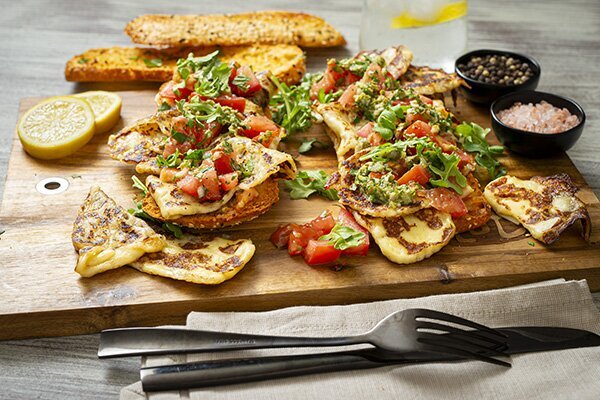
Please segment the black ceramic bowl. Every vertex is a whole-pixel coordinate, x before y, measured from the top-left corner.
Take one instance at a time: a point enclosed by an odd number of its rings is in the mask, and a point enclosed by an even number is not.
[[[467,99],[475,103],[488,104],[492,103],[495,99],[506,94],[523,90],[533,90],[537,87],[541,74],[541,68],[536,60],[526,55],[500,50],[483,49],[469,52],[458,58],[455,62],[455,71],[471,88],[461,87],[462,92]],[[489,55],[504,55],[515,58],[528,64],[534,75],[520,85],[502,85],[486,83],[476,80],[465,75],[458,66],[466,64],[472,56],[484,56]]]
[[[501,96],[490,106],[491,116],[491,125],[498,139],[510,150],[518,154],[538,158],[551,156],[569,149],[574,145],[581,135],[585,121],[585,113],[581,106],[573,100],[562,96],[536,91],[521,91]],[[535,104],[540,102],[544,100],[557,108],[565,108],[572,114],[578,116],[579,124],[565,132],[550,134],[525,131],[509,127],[500,121],[497,115],[499,111],[509,108],[516,102],[520,102],[524,104],[531,103]]]

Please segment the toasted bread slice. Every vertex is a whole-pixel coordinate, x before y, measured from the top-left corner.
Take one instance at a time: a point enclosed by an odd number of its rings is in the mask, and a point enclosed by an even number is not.
[[[279,199],[279,189],[276,180],[272,178],[269,178],[261,184],[247,190],[238,191],[232,199],[224,206],[214,212],[203,214],[199,214],[184,216],[174,219],[168,221],[185,227],[206,230],[210,230],[237,225],[244,222],[252,220],[268,211]],[[159,207],[151,195],[147,194],[142,203],[143,210],[152,217],[159,220],[165,220],[160,211]]]
[[[125,29],[125,33],[130,36],[134,43],[155,46],[173,47],[184,46],[232,46],[259,43],[268,44],[292,44],[305,47],[328,47],[344,45],[346,41],[339,32],[321,18],[309,14],[280,11],[261,11],[252,13],[207,15],[164,15],[156,14],[142,15],[129,22]]]
[[[73,244],[78,253],[78,258],[75,271],[84,277],[89,277],[108,270],[119,268],[136,260],[146,253],[157,252],[163,249],[166,245],[165,238],[157,233],[144,221],[129,214],[126,210],[119,206],[98,187],[92,187],[80,209],[73,226],[72,237]]]
[[[68,81],[89,82],[120,81],[155,81],[164,82],[172,79],[177,59],[185,57],[191,52],[198,56],[208,54],[219,48],[213,46],[196,48],[190,47],[171,49],[156,49],[129,47],[117,47],[93,49],[74,57],[66,63],[65,77]],[[298,46],[280,44],[278,45],[259,45],[226,47],[220,48],[220,58],[225,62],[233,61],[251,66],[253,70],[257,72],[269,70],[281,80],[289,84],[295,84],[299,82],[306,70],[304,53]]]
[[[160,252],[146,254],[134,262],[130,263],[133,268],[146,273],[199,284],[213,285],[221,283],[234,277],[251,259],[255,251],[255,247],[251,240],[247,239],[235,240],[226,239],[221,237],[210,237],[186,235],[179,239],[168,239],[166,247]]]

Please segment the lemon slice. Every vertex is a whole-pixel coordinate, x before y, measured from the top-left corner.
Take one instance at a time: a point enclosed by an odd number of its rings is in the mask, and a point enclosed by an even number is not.
[[[93,136],[95,132],[95,121],[92,109],[86,101],[79,98],[67,96],[60,96],[45,100],[28,110],[20,119],[17,128],[18,134],[25,151],[34,157],[42,159],[55,159],[64,157],[74,153],[86,144]]]
[[[86,100],[90,105],[95,115],[96,129],[96,133],[105,133],[115,126],[119,120],[122,102],[120,96],[114,93],[103,91],[89,91],[73,95],[76,97]]]

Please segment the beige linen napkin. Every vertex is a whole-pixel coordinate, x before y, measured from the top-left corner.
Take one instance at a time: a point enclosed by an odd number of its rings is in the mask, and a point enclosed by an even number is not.
[[[375,369],[338,372],[235,385],[181,391],[143,394],[140,381],[121,390],[121,400],[232,399],[360,399],[365,398],[388,399],[428,399],[432,398],[455,399],[475,398],[482,399],[600,399],[600,347],[527,354],[513,355],[511,369],[474,361],[464,362],[382,367]],[[187,325],[192,328],[223,331],[280,335],[329,336],[357,334],[366,331],[391,312],[408,308],[430,308],[458,315],[491,326],[554,326],[578,328],[600,333],[600,314],[594,304],[586,282],[554,280],[537,285],[471,293],[433,296],[423,298],[394,300],[342,306],[312,307],[296,307],[266,312],[214,313],[190,313]],[[278,349],[229,352],[225,354],[206,354],[151,357],[141,361],[146,366],[250,355],[295,354],[308,351],[305,349]],[[308,349],[309,352],[332,351],[328,349]]]

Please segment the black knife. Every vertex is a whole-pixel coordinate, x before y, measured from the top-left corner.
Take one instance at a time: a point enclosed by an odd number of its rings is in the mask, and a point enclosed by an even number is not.
[[[347,351],[315,354],[232,359],[199,362],[142,368],[140,372],[142,384],[144,391],[176,390],[241,383],[309,374],[357,369],[373,368],[397,364],[407,364],[461,360],[458,356],[427,353],[396,354],[382,351],[374,348]],[[509,327],[507,328],[494,328],[507,335],[505,353],[515,354],[596,346],[600,346],[600,336],[588,331],[568,328],[542,327]]]

